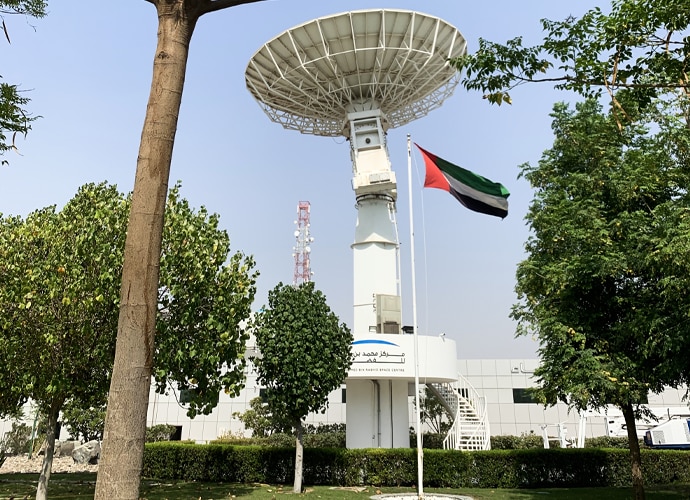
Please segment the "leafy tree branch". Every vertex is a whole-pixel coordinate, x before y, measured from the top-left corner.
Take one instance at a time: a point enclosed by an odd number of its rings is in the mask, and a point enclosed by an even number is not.
[[[530,47],[524,47],[522,37],[516,37],[502,44],[480,38],[478,51],[451,61],[464,75],[461,83],[466,89],[480,91],[488,101],[494,104],[512,103],[511,91],[520,85],[527,83],[546,82],[555,83],[555,88],[573,91],[587,97],[598,97],[604,90],[615,100],[616,91],[627,89],[642,103],[667,92],[676,93],[687,98],[690,68],[690,39],[688,31],[690,12],[684,0],[671,0],[661,3],[650,0],[613,0],[610,12],[606,13],[597,7],[578,18],[572,16],[562,21],[542,20],[543,43]]]

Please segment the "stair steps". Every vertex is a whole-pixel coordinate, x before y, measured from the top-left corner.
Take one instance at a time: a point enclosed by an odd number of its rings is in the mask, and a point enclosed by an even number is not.
[[[458,381],[451,383],[432,383],[427,385],[430,391],[437,397],[452,416],[452,425],[444,441],[444,449],[469,450],[490,450],[490,433],[486,401],[462,375],[458,374]]]

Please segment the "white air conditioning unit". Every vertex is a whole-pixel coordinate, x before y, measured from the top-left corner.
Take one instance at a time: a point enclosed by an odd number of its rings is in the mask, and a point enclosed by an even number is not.
[[[397,295],[376,294],[376,307],[377,329],[377,333],[381,333],[400,334],[402,321],[401,312],[401,298]]]

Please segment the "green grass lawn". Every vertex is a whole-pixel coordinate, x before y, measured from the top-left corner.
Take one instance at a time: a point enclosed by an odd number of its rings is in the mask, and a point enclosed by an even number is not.
[[[223,499],[280,500],[281,496],[293,496],[291,485],[236,484],[180,482],[143,480],[140,494],[142,499],[151,500],[218,500]],[[456,490],[425,488],[425,494],[444,493],[465,495],[480,500],[488,499],[501,500],[530,500],[534,499],[575,500],[603,499],[608,500],[626,500],[632,497],[631,488],[575,488],[519,490],[489,489],[468,489]],[[52,474],[49,485],[49,498],[65,500],[92,499],[97,475],[91,473]],[[415,493],[413,488],[340,488],[320,486],[307,487],[305,493],[298,496],[319,500],[362,500],[376,494],[399,493]],[[0,500],[16,500],[31,498],[35,495],[38,474],[0,474]],[[655,486],[647,488],[647,498],[651,500],[672,499],[690,499],[690,485],[675,485],[664,487]]]

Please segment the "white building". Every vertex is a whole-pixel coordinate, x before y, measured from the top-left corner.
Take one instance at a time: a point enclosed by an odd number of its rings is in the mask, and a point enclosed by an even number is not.
[[[491,435],[501,435],[542,434],[545,426],[548,434],[554,440],[558,438],[559,429],[570,442],[575,442],[583,419],[564,404],[546,408],[531,401],[526,389],[534,386],[533,371],[538,365],[538,359],[470,359],[457,361],[458,373],[485,399]],[[166,397],[151,390],[146,425],[167,424],[179,426],[179,439],[208,442],[228,433],[249,436],[243,425],[233,414],[244,412],[252,399],[261,395],[261,388],[256,381],[256,374],[249,366],[245,387],[235,399],[221,392],[218,406],[207,416],[202,415],[190,420],[186,415],[186,405],[179,402],[179,393],[172,392]],[[609,407],[607,411],[588,414],[585,419],[585,437],[607,436],[626,436],[621,412],[614,407]],[[651,394],[648,401],[650,409],[662,420],[674,415],[686,415],[690,413],[683,397],[685,389],[669,389],[658,395]],[[329,407],[324,414],[310,414],[305,422],[312,424],[346,423],[347,394],[344,386],[328,395]],[[409,409],[409,422],[414,426],[414,384],[410,382],[408,391]],[[32,427],[34,415],[30,405],[25,412],[25,423]],[[0,437],[13,427],[10,421],[0,421]],[[638,432],[641,436],[649,424],[638,422]],[[65,440],[68,436],[63,428],[60,438]]]
[[[527,392],[528,388],[536,386],[532,374],[539,363],[539,359],[470,359],[457,361],[458,372],[486,400],[490,435],[501,435],[542,434],[545,426],[550,437],[557,439],[560,424],[568,440],[574,442],[583,419],[577,412],[569,411],[566,405],[561,403],[548,408],[533,402]],[[218,407],[208,416],[199,416],[192,420],[187,418],[184,405],[178,403],[175,395],[161,396],[152,391],[148,411],[147,426],[165,423],[181,427],[181,438],[202,442],[207,442],[229,432],[238,435],[250,435],[241,422],[231,416],[236,412],[242,413],[247,409],[250,400],[260,396],[261,388],[256,381],[256,375],[249,367],[246,386],[236,399],[221,393]],[[626,436],[621,411],[611,406],[606,411],[587,414],[585,421],[585,437],[607,436]],[[684,389],[668,389],[661,394],[649,396],[649,405],[653,412],[662,419],[666,416],[689,414],[688,406],[683,401]],[[324,414],[310,414],[305,421],[311,424],[346,423],[347,394],[344,386],[328,395],[329,407]],[[409,422],[414,426],[414,384],[410,382],[408,391],[409,401]],[[638,433],[642,434],[646,428],[645,422],[638,422]]]

